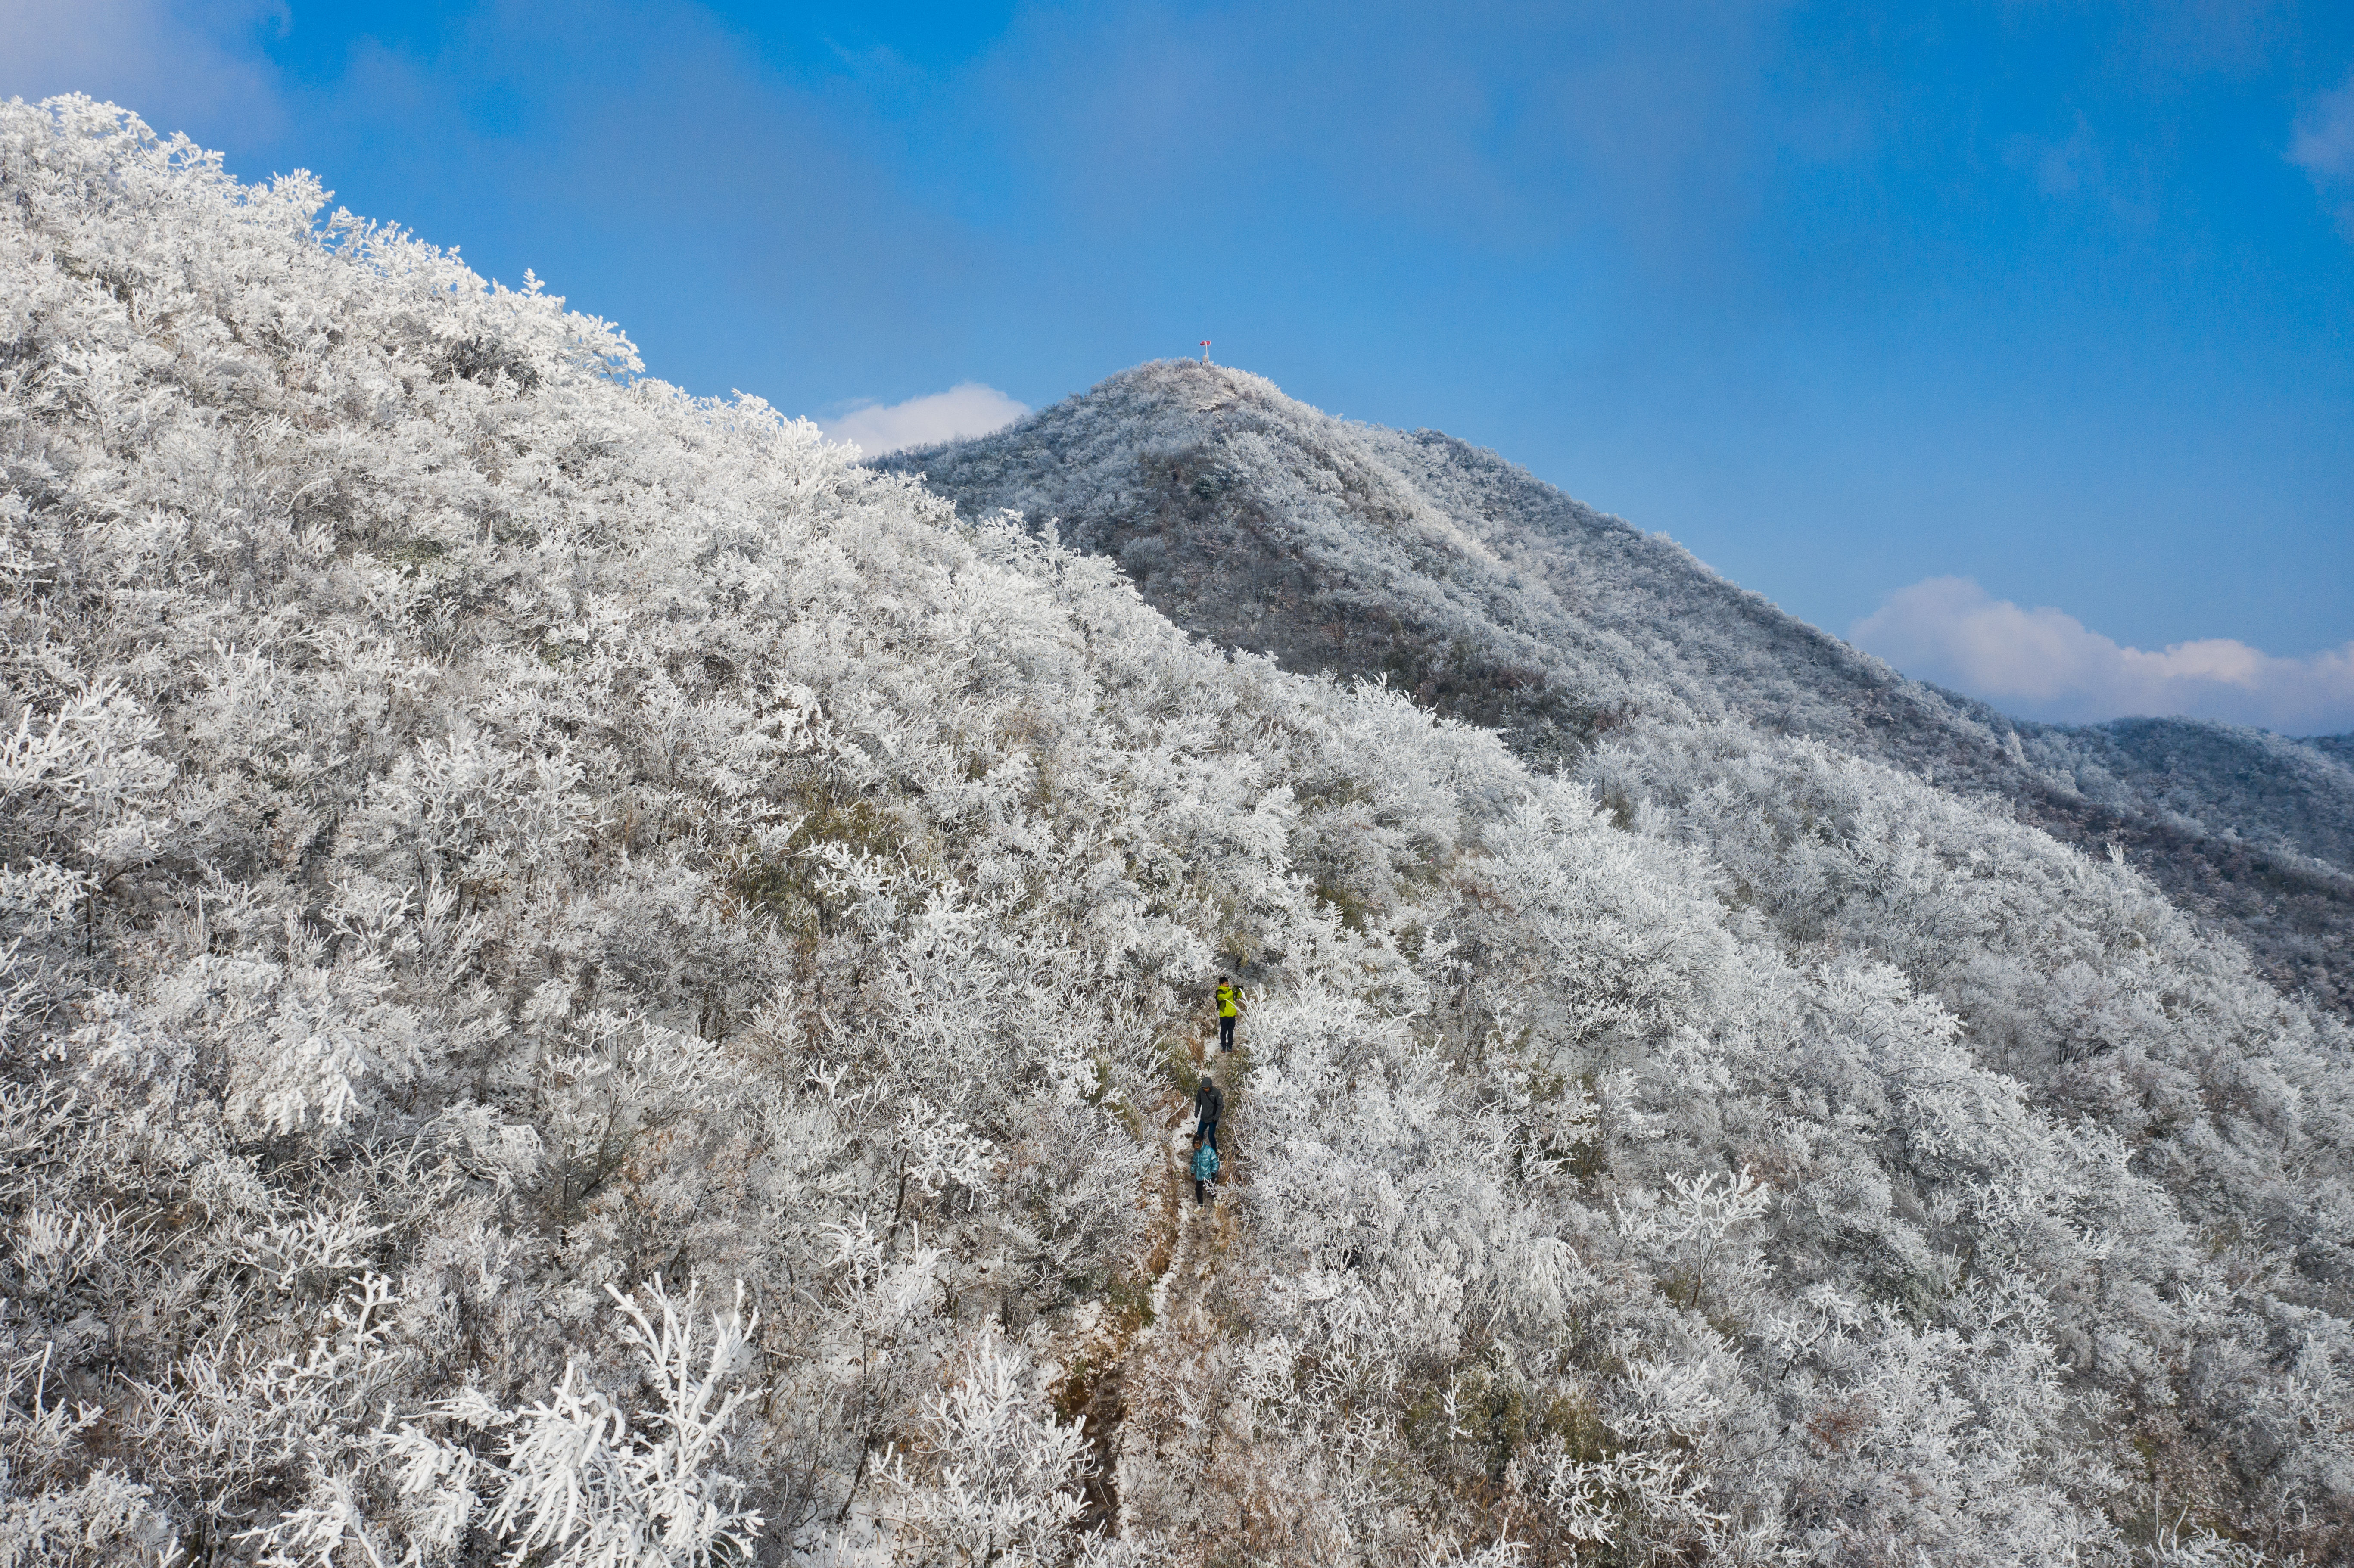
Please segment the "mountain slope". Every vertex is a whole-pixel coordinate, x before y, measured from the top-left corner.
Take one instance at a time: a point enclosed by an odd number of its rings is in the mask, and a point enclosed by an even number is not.
[[[1404,699],[1204,648],[1100,560],[953,510],[751,399],[699,400],[643,376],[617,331],[323,204],[307,175],[251,188],[108,105],[0,105],[0,1562],[30,1563],[1108,1564],[1752,1562],[2115,1564],[2343,1557],[2354,1531],[2354,1087],[2342,1022],[2276,991],[2135,873],[1868,758],[1705,717],[1625,723],[1565,778]],[[1200,1072],[1225,1081],[1230,1177],[1204,1213],[1178,1173]],[[1243,980],[1242,1050],[1204,1049],[1217,975]]]
[[[1054,524],[1066,544],[1119,559],[1148,600],[1214,643],[1270,654],[1286,668],[1383,677],[1436,711],[1503,730],[1518,753],[1543,766],[1573,768],[1597,739],[1637,723],[1743,722],[1768,734],[1806,736],[2009,805],[2024,820],[2092,850],[2115,842],[2188,907],[2222,922],[2257,953],[2276,983],[2354,1006],[2354,769],[2258,732],[2180,721],[2077,730],[2016,722],[1982,705],[1914,681],[1716,576],[1674,544],[1595,512],[1491,454],[1442,434],[1380,429],[1326,418],[1246,373],[1180,360],[1139,366],[991,437],[893,455],[875,466],[916,475],[972,515],[1007,507]]]

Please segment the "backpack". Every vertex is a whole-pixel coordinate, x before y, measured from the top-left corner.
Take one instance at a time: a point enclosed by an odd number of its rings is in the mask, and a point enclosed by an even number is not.
[[[1215,1147],[1205,1143],[1194,1152],[1191,1171],[1194,1179],[1205,1181],[1214,1179],[1221,1169],[1219,1156]]]

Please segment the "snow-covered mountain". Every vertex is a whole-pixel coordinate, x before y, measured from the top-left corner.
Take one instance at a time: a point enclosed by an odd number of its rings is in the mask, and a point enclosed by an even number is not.
[[[1118,558],[1150,603],[1215,644],[1269,654],[1287,669],[1384,678],[1440,713],[1503,729],[1517,752],[1542,766],[1575,768],[1596,739],[1632,725],[1738,722],[1775,734],[1803,735],[2009,806],[2021,819],[2095,853],[2113,842],[2186,906],[2221,922],[2252,948],[2276,983],[2354,1008],[2354,773],[2344,755],[2234,726],[2139,719],[2081,730],[2016,721],[1979,703],[1914,680],[1724,580],[1670,541],[1593,511],[1495,455],[1438,432],[1393,430],[1329,418],[1240,370],[1178,359],[1139,366],[987,438],[893,454],[876,466],[921,476],[971,515],[1006,508],[1056,526],[1065,544]]]
[[[957,509],[750,399],[700,401],[642,375],[626,338],[538,291],[497,290],[422,241],[334,212],[307,175],[251,188],[108,105],[0,105],[0,1563],[646,1564],[2207,1563],[2343,1559],[2354,1536],[2354,1084],[2343,1020],[2265,981],[2241,943],[2186,916],[2143,874],[1886,762],[1725,708],[1691,653],[1623,635],[1577,656],[1664,694],[1645,712],[1540,710],[1576,767],[1534,767],[1487,728],[1190,637],[1107,560]],[[1488,605],[1512,566],[1449,589],[1420,515],[1394,518],[1394,604]],[[1213,1204],[1185,1178],[1203,1073],[1225,1093]],[[1241,1049],[1218,1054],[1208,1004],[1219,974],[1243,982]],[[1630,542],[1666,596],[1700,577]]]

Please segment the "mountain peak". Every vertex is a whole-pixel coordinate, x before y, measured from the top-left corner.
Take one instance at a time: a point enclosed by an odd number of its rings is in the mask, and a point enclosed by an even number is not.
[[[1492,453],[1437,431],[1399,431],[1336,418],[1289,397],[1264,376],[1187,359],[1135,366],[993,436],[893,455],[875,466],[916,474],[970,510],[1012,509],[1056,526],[1066,544],[1119,558],[1149,600],[1199,634],[1304,672],[1391,679],[1443,714],[1505,729],[1526,755],[1554,758],[1639,715],[1684,721],[1739,716],[1725,678],[1727,659],[1750,668],[1740,694],[1767,694],[1770,721],[1819,735],[1849,734],[1858,696],[1905,684],[1889,670],[1716,576],[1680,546],[1586,506]],[[1795,659],[1837,673],[1836,692],[1773,678]],[[1910,699],[1983,732],[1985,721],[1922,687]]]
[[[1543,768],[1579,769],[1604,738],[1634,726],[1729,725],[1810,739],[1990,800],[2071,842],[2103,853],[2114,842],[2190,906],[2221,915],[2266,960],[2275,980],[2354,1004],[2354,958],[2326,936],[2354,911],[2354,775],[2303,747],[2284,769],[2273,738],[2188,720],[2144,728],[2074,730],[2016,721],[1977,701],[1918,682],[1724,579],[1672,541],[1593,509],[1491,451],[1440,431],[1389,429],[1327,416],[1249,371],[1173,358],[1132,366],[992,436],[882,458],[875,466],[915,474],[970,514],[1010,509],[1055,526],[1066,546],[1117,559],[1146,599],[1195,635],[1299,672],[1387,682],[1443,715],[1500,730],[1516,751]]]

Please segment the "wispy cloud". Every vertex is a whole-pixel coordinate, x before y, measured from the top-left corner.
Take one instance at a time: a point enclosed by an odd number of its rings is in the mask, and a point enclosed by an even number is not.
[[[1973,579],[1947,577],[1926,579],[1892,594],[1875,612],[1851,627],[1849,640],[1912,674],[1969,694],[2022,716],[2061,722],[2092,722],[2130,715],[2182,715],[2259,726],[2292,735],[2354,731],[2354,642],[2304,657],[2280,658],[2232,639],[2203,639],[2149,652],[2117,643],[2056,608],[2026,609],[1991,597]]]
[[[78,91],[130,107],[163,132],[184,129],[216,144],[231,131],[249,136],[274,132],[281,112],[274,74],[250,46],[254,30],[283,20],[279,0],[222,0],[197,7],[165,0],[0,0],[0,94],[32,100]]]
[[[864,454],[872,456],[950,440],[985,435],[1004,427],[1029,412],[1028,407],[995,388],[975,382],[964,382],[943,392],[917,397],[894,405],[863,404],[834,419],[817,421],[830,440],[854,441]]]
[[[2321,96],[2297,122],[2287,154],[2289,161],[2304,169],[2336,217],[2340,232],[2354,241],[2354,72],[2349,72],[2347,81],[2337,90]]]

